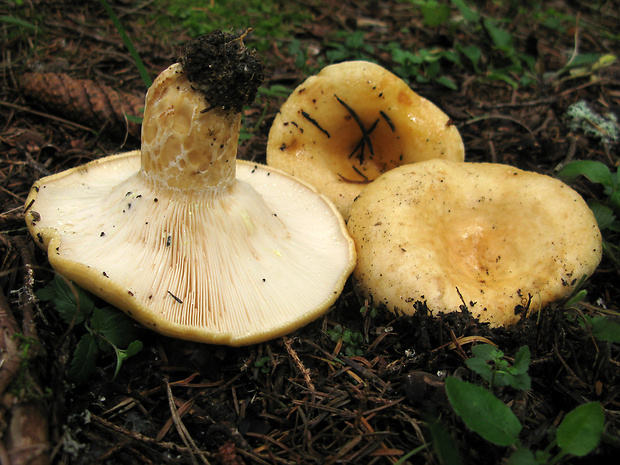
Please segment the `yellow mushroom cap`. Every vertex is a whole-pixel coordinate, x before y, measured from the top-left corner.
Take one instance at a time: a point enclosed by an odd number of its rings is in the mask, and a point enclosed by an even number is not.
[[[431,102],[414,92],[404,81],[381,66],[366,61],[352,61],[329,65],[297,87],[282,106],[271,127],[267,149],[267,164],[283,170],[310,183],[331,199],[346,219],[351,204],[363,187],[383,173],[400,165],[436,158],[464,161],[464,145],[457,129],[446,114]]]
[[[36,181],[27,200],[26,223],[36,242],[48,252],[50,262],[56,271],[126,312],[139,322],[165,335],[206,343],[243,345],[260,342],[291,332],[324,314],[338,297],[355,264],[355,248],[343,220],[332,203],[309,186],[271,167],[235,160],[239,126],[239,114],[218,107],[205,111],[205,99],[196,92],[178,63],[160,74],[147,94],[143,128],[142,150],[112,156]]]
[[[395,312],[413,314],[415,302],[425,302],[433,313],[458,311],[463,304],[476,317],[495,326],[516,323],[523,308],[536,309],[569,294],[584,275],[590,276],[599,264],[602,252],[600,232],[593,214],[579,194],[557,179],[499,164],[453,162],[442,160],[432,160],[397,168],[381,176],[366,188],[353,204],[347,226],[356,243],[359,261],[353,275],[363,295]]]

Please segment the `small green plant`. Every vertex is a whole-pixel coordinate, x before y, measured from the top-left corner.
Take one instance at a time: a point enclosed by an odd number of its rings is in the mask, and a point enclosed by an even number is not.
[[[570,307],[566,304],[565,305],[568,309],[566,316],[569,322],[577,324],[590,333],[595,340],[613,343],[620,343],[620,320],[610,315],[596,315],[594,316],[583,313],[576,304]]]
[[[326,57],[329,63],[335,63],[350,60],[360,60],[375,61],[372,57],[376,49],[373,46],[365,43],[365,35],[363,31],[357,31],[350,33],[343,31],[339,31],[335,37],[341,41],[331,42],[328,45],[329,49],[326,53]]]
[[[449,19],[451,14],[450,5],[446,2],[440,2],[436,0],[409,0],[409,2],[419,7],[421,13],[422,13],[424,25],[431,27],[438,26],[445,24]]]
[[[70,377],[78,382],[85,381],[95,368],[97,358],[100,353],[109,354],[114,354],[116,358],[116,366],[113,377],[117,376],[124,360],[138,353],[142,348],[142,342],[136,339],[137,332],[131,320],[119,311],[111,307],[98,308],[93,298],[88,294],[59,275],[55,275],[54,279],[46,286],[36,292],[36,296],[42,301],[50,301],[63,321],[69,325],[81,326],[84,330],[73,355],[69,372]]]
[[[576,45],[575,52],[565,65],[558,70],[547,72],[541,77],[536,68],[536,60],[534,56],[519,49],[514,35],[509,30],[511,18],[495,18],[485,17],[473,9],[466,0],[451,0],[452,5],[459,10],[460,18],[446,18],[446,12],[437,15],[436,20],[469,31],[476,37],[483,37],[491,46],[491,50],[485,50],[486,54],[483,67],[481,64],[486,44],[481,42],[479,46],[474,43],[463,44],[456,42],[454,46],[455,51],[469,60],[473,65],[475,73],[489,80],[506,82],[514,88],[523,87],[536,83],[541,78],[548,83],[558,83],[566,79],[588,76],[609,65],[617,58],[610,54],[604,55],[592,53],[578,54]],[[528,6],[525,14],[532,15],[541,26],[560,31],[575,26],[576,21],[574,17],[563,15],[551,9],[541,10],[540,4],[534,7]],[[429,13],[422,9],[426,24],[433,9],[428,9]],[[430,4],[434,0],[409,0],[416,3]]]
[[[618,217],[620,213],[620,174],[618,170],[612,172],[606,164],[592,160],[579,160],[566,164],[558,173],[558,177],[570,183],[580,176],[584,176],[593,183],[598,184],[603,188],[605,199],[601,201],[591,201],[587,203],[593,212],[604,238],[603,243],[604,250],[616,264],[620,266],[620,258],[617,254],[620,250],[620,241],[617,235],[620,230],[620,221]]]
[[[163,0],[162,5],[167,14],[160,15],[157,21],[164,29],[177,30],[180,26],[193,38],[217,30],[230,31],[245,30],[251,26],[252,32],[251,39],[255,48],[260,51],[265,50],[271,46],[273,40],[287,36],[294,27],[301,22],[308,22],[311,16],[307,9],[300,8],[298,4],[276,0],[234,0],[211,2],[206,2],[199,0]]]
[[[305,70],[308,58],[308,54],[307,49],[303,47],[302,43],[299,39],[293,38],[290,42],[287,49],[288,50],[288,54],[295,58],[295,67],[300,70]]]
[[[294,38],[289,43],[287,49],[288,54],[294,58],[295,62],[295,67],[304,74],[313,74],[324,65],[324,58],[319,58],[316,63],[311,64],[310,55],[308,49],[301,40]]]
[[[399,45],[393,43],[388,46],[395,64],[394,73],[400,77],[410,82],[414,79],[420,83],[427,83],[433,81],[443,85],[452,90],[456,90],[459,86],[450,78],[442,74],[442,64],[448,62],[460,64],[460,57],[456,52],[448,50],[438,49],[427,49],[423,48],[419,49],[414,52],[401,49]]]
[[[504,447],[513,446],[515,450],[508,459],[508,464],[517,465],[555,464],[568,455],[581,457],[587,455],[599,444],[604,428],[605,420],[603,408],[599,402],[591,402],[579,406],[567,414],[559,425],[555,433],[555,437],[545,449],[533,451],[521,444],[519,436],[523,426],[509,407],[487,390],[481,387],[449,376],[445,383],[448,398],[457,415],[461,418],[467,427],[489,442]]]
[[[528,346],[522,346],[518,351],[511,366],[504,357],[504,353],[499,349],[489,344],[481,344],[473,347],[472,352],[473,356],[466,361],[466,365],[473,371],[482,377],[488,384],[491,389],[497,387],[510,386],[519,390],[529,390],[531,386],[531,380],[527,372],[529,368],[530,358],[530,351]]]
[[[254,364],[255,368],[259,369],[262,373],[266,374],[270,372],[270,359],[268,356],[264,356],[254,362]]]
[[[466,63],[471,63],[476,74],[488,80],[503,81],[515,88],[528,85],[534,82],[535,58],[517,49],[513,34],[507,31],[503,23],[509,22],[496,19],[483,17],[468,5],[465,0],[451,0],[452,5],[458,10],[459,15],[453,15],[449,3],[432,0],[406,0],[419,8],[425,25],[431,27],[446,25],[453,29],[457,28],[468,30],[475,36],[486,38],[480,46],[473,43],[462,44],[457,41],[451,49],[419,49],[415,51],[402,50],[396,45],[391,45],[392,60],[397,64],[396,74],[406,79],[414,79],[421,83],[434,81],[456,91],[458,87],[455,81],[446,76],[445,65],[456,65],[463,68]],[[492,45],[483,61],[484,49],[488,42]],[[484,60],[485,66],[480,65]]]
[[[587,277],[585,276],[576,284],[575,289],[564,302],[564,306],[567,310],[565,314],[568,321],[577,324],[587,331],[596,340],[611,343],[620,343],[620,320],[617,313],[615,318],[611,315],[597,315],[593,316],[582,312],[579,304],[581,304],[587,295],[586,290],[580,288]]]
[[[579,322],[582,327],[590,332],[595,339],[602,341],[613,343],[620,343],[620,323],[617,319],[613,319],[604,315],[593,316],[582,314]]]
[[[365,305],[360,308],[360,313],[362,317],[366,317],[367,316],[371,318],[375,318],[377,315],[377,309],[373,307],[366,305]]]
[[[509,83],[514,89],[520,86],[526,86],[530,84],[534,81],[533,76],[535,73],[535,58],[529,54],[521,52],[515,47],[513,35],[500,26],[500,23],[491,19],[485,19],[483,22],[484,29],[490,38],[495,49],[501,53],[502,60],[508,63],[503,66],[496,66],[488,70],[486,79],[499,80]]]
[[[346,357],[347,356],[363,355],[363,351],[360,347],[363,342],[363,334],[359,331],[353,331],[340,325],[335,325],[332,329],[328,330],[327,333],[331,340],[335,342],[341,340],[342,340],[342,346],[344,349]]]

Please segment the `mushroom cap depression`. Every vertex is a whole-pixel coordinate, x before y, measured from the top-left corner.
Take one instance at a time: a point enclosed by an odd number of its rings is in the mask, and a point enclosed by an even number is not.
[[[180,64],[174,64],[157,78],[147,95],[142,134],[142,150],[107,157],[36,181],[27,200],[26,219],[30,232],[40,246],[48,251],[49,261],[56,271],[121,309],[146,326],[165,335],[206,343],[244,345],[264,341],[290,332],[317,318],[335,302],[355,264],[355,247],[335,206],[311,187],[275,169],[249,162],[235,161],[240,114],[219,106],[205,111],[206,100],[194,90]]]
[[[436,158],[443,158],[458,161],[464,161],[464,145],[457,129],[446,114],[431,102],[414,92],[404,81],[381,66],[366,61],[352,61],[327,66],[296,88],[282,106],[270,130],[267,149],[267,164],[283,170],[313,185],[332,200],[346,219],[353,200],[365,186],[386,171],[401,165]]]
[[[536,309],[569,294],[583,275],[591,276],[600,261],[602,252],[600,232],[592,212],[579,194],[557,179],[505,165],[484,163],[463,163],[440,160],[432,160],[397,168],[381,176],[366,188],[353,204],[347,225],[357,245],[358,261],[354,276],[363,296],[397,313],[414,314],[416,302],[424,302],[433,313],[458,311],[465,304],[472,315],[495,326],[515,323],[519,318],[519,312],[528,308]]]

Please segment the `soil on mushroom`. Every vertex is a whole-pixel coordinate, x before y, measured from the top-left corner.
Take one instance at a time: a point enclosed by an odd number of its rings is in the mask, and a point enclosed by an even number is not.
[[[49,304],[34,302],[30,295],[53,279],[47,259],[32,243],[23,224],[23,203],[34,180],[105,155],[139,148],[138,132],[125,125],[126,105],[144,96],[144,84],[111,21],[98,2],[60,2],[24,2],[16,21],[15,2],[1,2],[3,72],[0,76],[0,199],[2,205],[0,243],[0,321],[2,325],[0,379],[4,401],[0,409],[0,455],[18,463],[17,450],[42,463],[85,464],[183,464],[394,463],[410,451],[433,441],[428,420],[438,418],[466,463],[495,464],[509,455],[508,449],[491,445],[467,429],[451,409],[442,386],[442,377],[456,373],[478,383],[463,363],[472,346],[460,342],[489,339],[511,358],[523,344],[530,347],[532,389],[525,393],[507,389],[496,391],[524,424],[521,441],[536,450],[548,445],[546,432],[581,402],[598,401],[607,409],[605,439],[587,459],[606,463],[617,457],[619,444],[620,346],[596,340],[570,316],[578,314],[557,303],[512,328],[489,328],[464,313],[430,315],[422,302],[414,318],[359,310],[363,306],[350,282],[331,313],[286,338],[242,348],[215,347],[168,339],[146,331],[139,332],[144,349],[125,361],[116,379],[114,356],[102,355],[87,383],[73,384],[67,374],[83,326],[68,327]],[[442,72],[460,86],[454,92],[436,82],[413,82],[415,90],[443,108],[462,133],[468,161],[501,162],[547,174],[567,159],[592,159],[617,167],[618,145],[569,128],[563,116],[572,104],[584,100],[602,113],[620,109],[620,66],[617,62],[589,74],[534,81],[515,88],[504,80],[478,79],[472,67],[443,64]],[[273,43],[259,54],[266,67],[264,89],[279,85],[292,89],[320,66],[318,60],[347,37],[336,33],[359,34],[370,49],[363,52],[389,69],[394,67],[388,47],[395,42],[404,50],[444,48],[469,40],[462,31],[423,25],[423,15],[404,1],[364,2],[323,0],[304,5],[312,19],[297,25],[286,40]],[[542,28],[524,12],[495,2],[478,2],[480,11],[493,18],[510,18],[515,49],[537,57],[536,70],[561,70],[579,40],[579,53],[618,53],[617,11],[604,1],[599,10],[583,2],[552,4],[557,14],[580,19],[569,29]],[[189,38],[182,30],[156,32],[155,18],[163,12],[160,2],[133,3],[122,1],[113,4],[152,77],[171,63],[175,46]],[[286,95],[262,95],[244,111],[246,132],[251,136],[240,147],[240,157],[263,162],[269,126]],[[620,300],[619,269],[606,257],[586,286],[588,293],[583,313],[603,308],[617,313]],[[294,38],[310,51],[302,65],[287,51]],[[432,446],[422,449],[409,463],[439,463]],[[587,200],[600,199],[604,193],[582,181],[576,187]],[[489,59],[499,52],[471,37]]]

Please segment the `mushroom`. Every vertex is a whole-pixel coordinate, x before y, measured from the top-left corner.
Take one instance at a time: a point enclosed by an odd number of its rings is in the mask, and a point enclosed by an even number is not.
[[[365,186],[386,171],[401,165],[436,158],[464,161],[464,144],[456,127],[445,113],[428,100],[415,93],[405,82],[379,65],[363,61],[352,61],[327,66],[296,88],[282,106],[271,127],[267,148],[267,164],[283,170],[310,183],[332,200],[346,219],[352,202]]]
[[[591,275],[599,264],[602,252],[601,237],[594,215],[579,194],[555,178],[499,164],[454,162],[443,160],[431,160],[399,167],[384,174],[368,186],[354,202],[347,225],[357,246],[358,263],[353,275],[362,296],[397,313],[414,314],[418,302],[425,303],[433,313],[457,311],[464,306],[476,317],[495,326],[512,324],[518,321],[520,313],[540,308],[571,293],[582,277]]]
[[[58,272],[122,310],[141,323],[162,334],[183,339],[214,344],[248,345],[289,333],[325,313],[339,295],[355,264],[355,247],[335,206],[311,187],[273,168],[245,161],[235,161],[242,106],[252,100],[262,79],[262,66],[244,46],[241,38],[224,32],[201,37],[181,50],[181,60],[161,73],[147,93],[140,150],[107,157],[36,181],[27,200],[26,223],[36,242],[47,251],[51,265]]]

